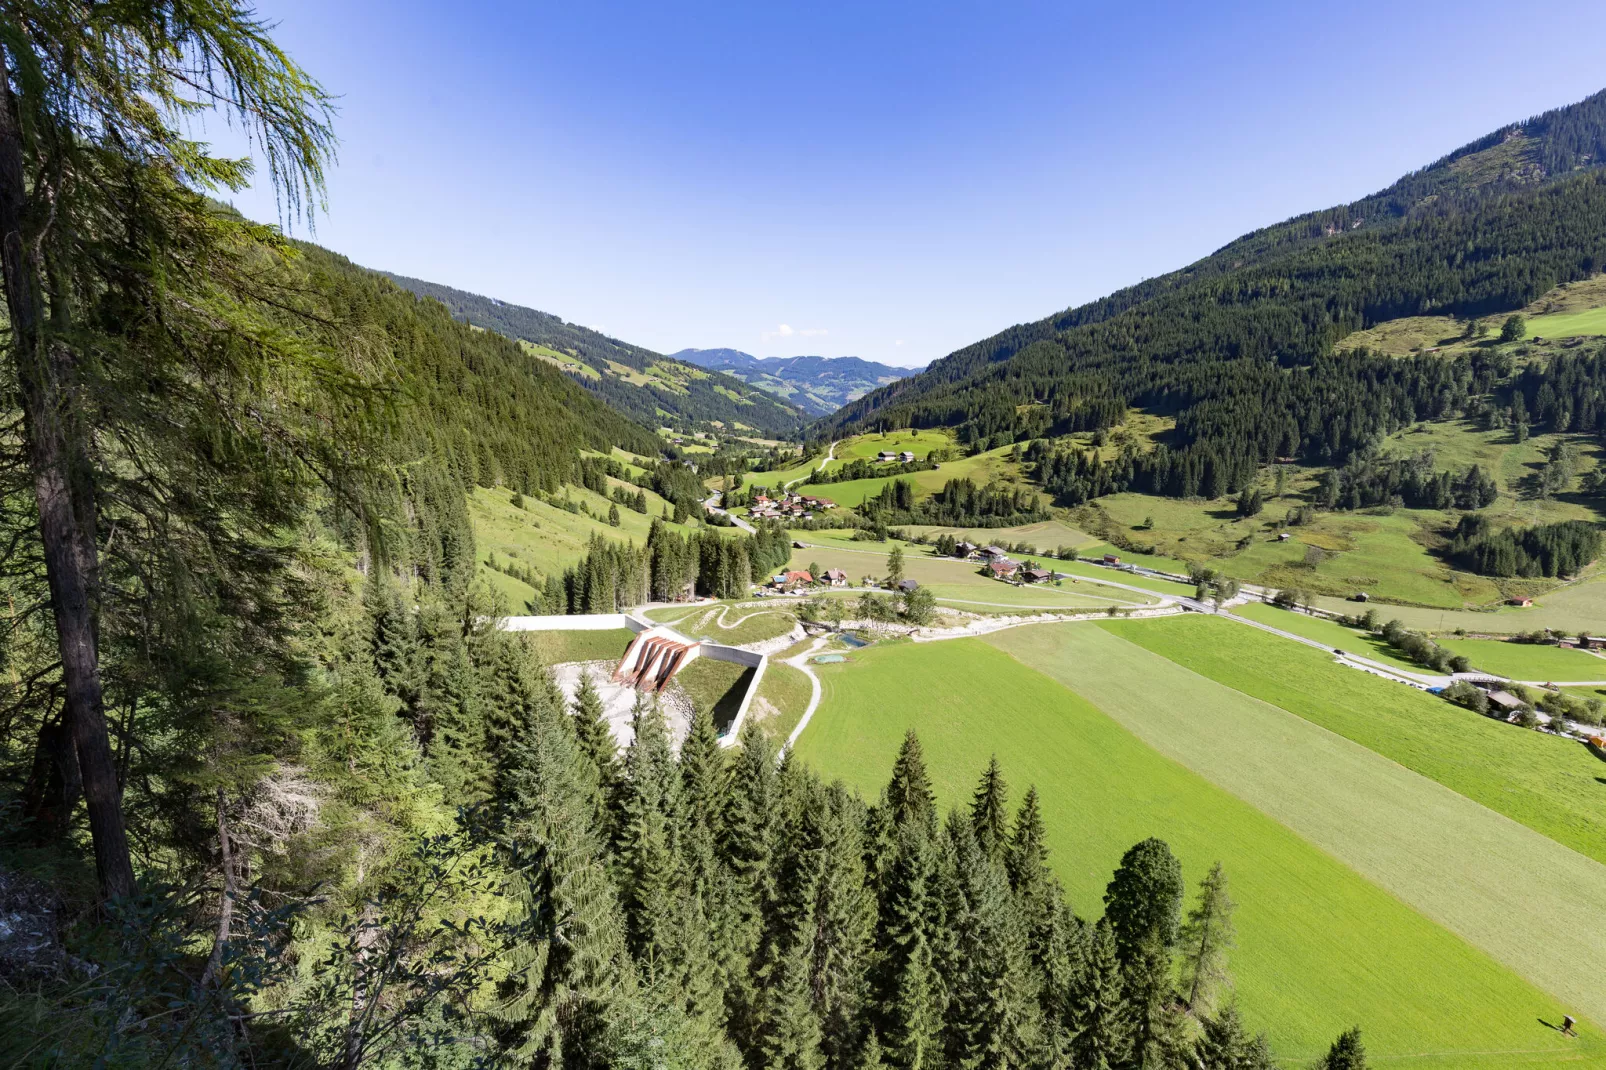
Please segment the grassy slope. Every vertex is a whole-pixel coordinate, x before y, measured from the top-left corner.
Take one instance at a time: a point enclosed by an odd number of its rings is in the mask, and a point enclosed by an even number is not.
[[[1393,653],[1388,646],[1379,639],[1331,620],[1261,603],[1253,602],[1231,608],[1232,613],[1356,654],[1403,669],[1419,672],[1427,671],[1420,666]]]
[[[968,478],[981,486],[998,479],[1017,476],[1019,466],[1008,460],[1012,447],[1001,448],[943,463],[937,469],[896,476],[855,480],[835,483],[807,484],[794,488],[801,493],[829,497],[840,505],[852,507],[877,494],[894,479],[907,479],[915,485],[918,498],[941,490],[950,479]],[[872,442],[871,456],[882,447]],[[761,483],[764,479],[756,474],[750,482]]]
[[[1266,813],[1523,976],[1599,1020],[1606,1020],[1606,931],[1576,932],[1575,921],[1606,900],[1606,867],[1417,773],[1296,715],[1208,679],[1122,638],[1140,625],[1114,627],[1050,625],[998,633],[989,640],[1074,689],[1145,742]],[[1177,632],[1195,647],[1221,646],[1226,636],[1187,627]],[[1143,626],[1157,632],[1178,621],[1153,621]]]
[[[932,555],[929,548],[905,545],[905,576],[930,587],[938,599],[967,600],[1025,606],[1092,606],[1145,604],[1150,600],[1144,595],[1108,586],[1064,580],[1058,587],[1048,584],[1028,587],[1016,586],[980,574],[978,564]],[[855,585],[864,576],[882,577],[886,570],[886,559],[892,544],[859,543],[794,549],[789,568],[801,569],[817,563],[824,569],[842,568]],[[1056,561],[1051,567],[1064,572],[1076,567],[1078,573],[1125,582],[1132,578],[1092,566],[1078,566]],[[1150,588],[1159,586],[1178,587],[1163,581],[1132,581],[1132,585]],[[798,533],[804,539],[817,533]]]
[[[740,645],[757,642],[784,634],[796,624],[795,617],[784,607],[767,608],[746,603],[720,603],[714,606],[684,607],[668,607],[647,611],[648,618],[671,626],[684,635],[730,645]]]
[[[1099,625],[1188,669],[1314,722],[1598,861],[1606,863],[1606,789],[1598,780],[1606,768],[1580,744],[1481,717],[1414,689],[1338,665],[1327,654],[1229,621],[1191,617],[1170,620]]]
[[[1467,655],[1475,669],[1523,681],[1575,681],[1606,680],[1606,660],[1588,653],[1550,646],[1516,643],[1507,641],[1441,638],[1438,643],[1455,653]]]
[[[760,689],[748,714],[777,746],[785,741],[802,715],[812,694],[811,685],[806,673],[772,658],[760,683]]]
[[[919,730],[941,806],[963,804],[988,756],[996,753],[1018,794],[1031,782],[1040,788],[1054,864],[1079,910],[1096,915],[1104,886],[1125,847],[1149,835],[1162,835],[1179,855],[1190,883],[1222,859],[1238,901],[1239,946],[1232,961],[1242,1005],[1253,1027],[1268,1029],[1279,1056],[1302,1061],[1318,1056],[1335,1033],[1358,1021],[1366,1025],[1368,1050],[1382,1066],[1408,1055],[1412,1066],[1497,1066],[1549,1061],[1565,1046],[1555,1032],[1536,1025],[1535,1016],[1556,1014],[1553,1000],[1265,815],[1151,749],[1078,696],[981,641],[960,640],[926,645],[901,644],[862,651],[851,664],[820,667],[826,697],[798,746],[798,754],[829,777],[840,776],[867,795],[879,792],[906,727]],[[1592,1039],[1583,1045],[1597,1061],[1603,1049]],[[1473,1053],[1533,1051],[1533,1057]]]
[[[1570,584],[1538,596],[1534,606],[1527,608],[1503,607],[1491,610],[1461,610],[1376,604],[1373,608],[1416,629],[1446,632],[1459,628],[1476,633],[1511,634],[1549,628],[1571,633],[1586,631],[1592,634],[1606,634],[1606,578],[1597,571],[1581,582]],[[1323,608],[1344,613],[1353,612],[1355,606],[1339,598],[1317,597],[1314,602]]]
[[[701,711],[712,713],[716,725],[722,730],[731,722],[755,670],[735,663],[720,661],[705,656],[697,658],[676,673],[673,684]]]

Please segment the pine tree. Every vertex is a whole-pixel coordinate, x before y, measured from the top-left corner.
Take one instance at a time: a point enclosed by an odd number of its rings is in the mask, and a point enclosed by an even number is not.
[[[1242,1021],[1235,1003],[1228,1002],[1217,1015],[1203,1018],[1201,1034],[1195,1048],[1196,1061],[1203,1070],[1275,1070],[1264,1034],[1251,1037]]]
[[[622,774],[617,746],[606,711],[589,671],[582,666],[572,705],[574,730],[582,753],[591,763],[596,772],[598,791],[593,803],[595,823],[606,843],[614,842],[615,832],[612,816],[619,805]]]
[[[1327,1054],[1319,1065],[1319,1070],[1365,1070],[1367,1063],[1359,1026],[1346,1030],[1335,1040]]]
[[[1034,785],[1029,787],[1017,815],[1006,858],[1006,866],[1013,887],[1019,892],[1023,892],[1048,878],[1046,835],[1041,814],[1038,795]]]
[[[817,927],[816,916],[825,867],[826,801],[818,783],[804,778],[800,786],[799,818],[784,838],[785,847],[779,856],[772,899],[754,977],[759,998],[754,1013],[754,1041],[763,1066],[793,1070],[817,1070],[824,1065],[821,1023],[813,1005],[811,977]]]
[[[1182,980],[1187,996],[1187,1005],[1192,1013],[1198,1016],[1213,998],[1217,989],[1229,981],[1226,969],[1227,952],[1234,944],[1233,912],[1235,905],[1228,893],[1227,882],[1221,863],[1217,861],[1200,884],[1198,900],[1182,927],[1180,937],[1182,956]]]
[[[1067,1030],[1070,1036],[1071,1064],[1079,1070],[1113,1070],[1124,1066],[1131,1052],[1129,1012],[1124,993],[1121,964],[1117,954],[1114,930],[1107,917],[1094,925],[1068,994]]]
[[[763,905],[771,900],[772,856],[777,835],[779,788],[772,751],[762,730],[752,721],[743,727],[739,753],[730,780],[718,848],[730,895],[722,929],[717,935],[716,953],[725,981],[727,1017],[731,1037],[744,1050],[752,1050],[753,1024],[756,996],[750,971],[762,937]]]
[[[1128,849],[1107,888],[1104,898],[1106,917],[1110,920],[1121,960],[1129,964],[1138,960],[1151,940],[1167,955],[1175,945],[1179,934],[1183,885],[1180,865],[1164,841],[1151,837]]]
[[[496,748],[498,760],[495,798],[510,862],[519,863],[514,884],[531,935],[510,964],[510,973],[499,985],[495,1008],[497,1042],[508,1055],[525,1063],[541,1059],[563,1066],[565,1051],[583,1051],[599,1042],[609,1004],[635,990],[635,972],[628,957],[618,901],[606,869],[604,847],[591,821],[593,784],[588,763],[580,753],[569,719],[546,689],[528,686],[532,673],[515,671],[516,646],[505,642],[497,645],[503,652],[505,742]]]
[[[914,730],[909,729],[894,764],[893,774],[884,794],[884,805],[895,823],[902,825],[914,820],[929,822],[935,828],[936,814],[935,799],[923,758],[923,751]]]
[[[876,981],[877,1026],[888,1063],[906,1070],[919,1070],[940,1065],[940,1034],[943,1005],[943,986],[935,965],[932,943],[940,908],[938,897],[938,851],[931,822],[915,817],[899,825],[894,835],[894,860],[886,876],[876,942],[880,957]]]
[[[976,840],[983,853],[990,861],[1002,864],[1009,845],[1009,833],[1007,811],[1007,789],[995,755],[990,761],[974,793],[971,810],[971,820]]]
[[[660,960],[671,963],[678,940],[674,930],[682,889],[679,863],[679,772],[673,757],[662,708],[655,702],[638,705],[632,742],[627,751],[615,841],[620,893],[631,950],[637,959],[652,966]]]

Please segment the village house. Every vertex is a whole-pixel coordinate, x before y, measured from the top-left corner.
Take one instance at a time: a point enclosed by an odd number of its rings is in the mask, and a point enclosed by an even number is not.
[[[848,576],[844,570],[834,568],[828,570],[824,573],[824,577],[831,587],[845,587],[848,583]]]
[[[911,463],[915,460],[913,453],[909,451],[903,451],[898,454],[898,460],[903,463]]]
[[[915,580],[906,578],[898,582],[895,586],[898,591],[906,593],[912,592],[918,589],[920,585]]]
[[[813,585],[813,578],[810,572],[806,570],[790,570],[776,575],[772,580],[772,586],[780,590],[793,590]]]
[[[1029,583],[1045,582],[1053,579],[1053,573],[1048,570],[1040,568],[1030,568],[1022,571],[1021,575],[1024,580]]]
[[[969,559],[977,554],[978,548],[976,544],[966,541],[960,541],[955,546],[955,553],[957,557]]]
[[[892,462],[897,460],[897,455],[891,451],[879,451],[877,458],[878,462],[885,463]]]
[[[1007,551],[996,545],[990,545],[983,548],[979,551],[980,555],[984,560],[993,561],[1007,559]]]
[[[1013,579],[1020,568],[1019,564],[1006,558],[998,558],[989,562],[988,567],[992,575],[996,578]]]

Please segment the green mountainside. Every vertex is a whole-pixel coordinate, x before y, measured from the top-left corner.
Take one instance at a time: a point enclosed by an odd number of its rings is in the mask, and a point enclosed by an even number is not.
[[[760,432],[769,437],[794,434],[806,419],[799,410],[734,377],[626,343],[544,312],[430,282],[386,273],[398,285],[414,293],[441,301],[455,318],[524,343],[527,352],[563,370],[621,412],[650,427],[669,425],[678,430],[713,427]]]
[[[818,425],[821,436],[875,426],[955,427],[967,440],[1024,438],[1113,425],[1129,405],[1177,417],[1176,447],[1218,457],[1239,476],[1246,463],[1296,451],[1308,456],[1343,457],[1356,440],[1330,425],[1396,425],[1400,413],[1378,414],[1376,380],[1399,375],[1363,361],[1324,365],[1348,335],[1382,322],[1417,315],[1485,316],[1520,308],[1557,285],[1606,270],[1606,97],[1606,93],[1494,132],[1365,199],[1302,216],[1245,236],[1191,266],[1033,323],[1019,325],[953,353],[918,375],[872,392]]]

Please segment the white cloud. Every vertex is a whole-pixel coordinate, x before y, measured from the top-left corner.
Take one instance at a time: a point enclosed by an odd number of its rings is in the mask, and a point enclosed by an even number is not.
[[[899,339],[894,342],[895,347],[901,347],[905,345],[905,340]]]
[[[826,328],[809,328],[797,329],[788,324],[783,323],[777,325],[775,329],[762,332],[762,340],[766,342],[779,338],[803,337],[807,338],[827,336],[829,332]]]

